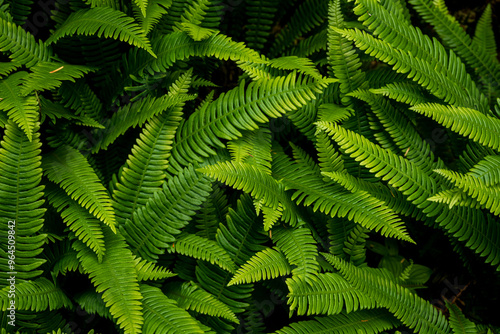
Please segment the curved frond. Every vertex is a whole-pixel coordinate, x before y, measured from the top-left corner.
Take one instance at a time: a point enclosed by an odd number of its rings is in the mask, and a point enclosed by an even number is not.
[[[348,313],[359,310],[374,308],[377,304],[377,302],[352,285],[338,274],[332,273],[318,274],[314,284],[308,284],[302,279],[298,277],[294,277],[287,279],[286,283],[290,291],[288,295],[288,303],[290,306],[290,313],[296,310],[298,315],[309,315],[313,314],[324,315],[331,315],[340,313],[344,310]]]
[[[238,269],[229,283],[228,286],[244,283],[252,283],[268,279],[272,279],[290,274],[292,270],[285,256],[280,252],[272,248],[267,248],[257,253]]]
[[[183,283],[178,283],[168,284],[165,291],[166,296],[176,301],[178,306],[179,307],[188,310],[192,310],[202,314],[206,314],[215,317],[221,317],[230,321],[237,323],[239,322],[235,315],[228,306],[218,300],[212,295],[199,287],[192,282],[185,282]]]
[[[481,144],[500,151],[500,120],[494,117],[483,114],[475,109],[460,107],[453,105],[446,105],[426,103],[413,106],[410,109],[429,117],[460,135],[465,136]]]
[[[53,184],[49,184],[46,188],[46,193],[49,203],[60,213],[63,220],[79,239],[95,252],[100,262],[105,253],[105,248],[102,229],[99,220],[93,216],[68,195],[64,193],[62,189]]]
[[[317,260],[318,252],[316,242],[312,236],[311,232],[308,228],[302,227],[297,228],[281,228],[276,231],[274,238],[277,248],[284,254],[290,265],[295,266],[292,270],[293,277],[299,278],[312,285],[316,284],[316,275],[319,270],[319,265]]]
[[[41,144],[38,131],[39,123],[35,124],[32,141],[30,141],[21,129],[10,120],[6,125],[0,145],[0,221],[0,238],[5,241],[0,244],[0,288],[10,284],[5,280],[10,277],[12,272],[16,272],[16,279],[23,280],[31,279],[43,273],[38,268],[46,261],[37,257],[42,251],[47,235],[38,233],[43,227],[45,209],[42,206],[44,202],[42,198],[44,188],[40,184],[42,176],[40,151]],[[14,250],[11,243],[10,239],[14,239]]]
[[[312,206],[314,211],[318,210],[332,217],[346,217],[371,230],[380,231],[383,235],[400,238],[411,242],[411,238],[409,237],[403,224],[397,215],[381,201],[365,192],[358,192],[354,194],[346,191],[339,185],[323,182],[321,175],[314,175],[314,172],[303,169],[298,174],[296,165],[287,165],[285,160],[277,160],[275,161],[280,161],[280,165],[273,165],[273,173],[286,187],[286,189],[292,189],[296,192],[291,196],[298,204],[302,203],[306,206]]]
[[[78,240],[74,242],[73,247],[78,253],[78,257],[85,272],[90,278],[98,293],[102,293],[102,298],[116,322],[127,333],[133,334],[141,332],[141,328],[144,321],[143,316],[142,305],[144,301],[139,288],[134,258],[122,236],[114,233],[106,227],[103,230],[106,249],[106,253],[101,262],[99,262],[96,254],[85,245]]]
[[[53,182],[59,184],[61,188],[65,190],[68,195],[86,209],[94,216],[109,226],[115,232],[115,216],[110,197],[106,190],[85,157],[77,150],[68,146],[62,146],[57,149],[45,155],[42,161],[42,167],[46,176]]]
[[[477,46],[485,50],[487,54],[491,56],[496,58],[497,54],[497,47],[495,37],[493,30],[492,21],[492,9],[491,4],[487,4],[486,8],[478,21],[472,43],[473,47]]]
[[[164,280],[164,279],[176,276],[176,274],[166,268],[158,266],[155,264],[146,260],[142,260],[136,256],[134,259],[135,265],[135,269],[137,273],[137,277],[138,281],[155,280]]]
[[[45,278],[42,277],[32,281],[16,282],[14,277],[15,291],[15,310],[29,310],[37,312],[40,312],[44,310],[54,310],[62,308],[71,308],[72,304],[71,301],[60,288],[54,285],[54,283]],[[10,285],[0,290],[0,311],[6,311],[8,307],[11,307],[10,303],[11,299],[9,296],[11,294]]]
[[[446,318],[435,308],[428,302],[418,296],[410,290],[399,285],[381,273],[379,273],[380,269],[366,269],[358,268],[344,261],[329,254],[323,254],[326,258],[334,267],[338,269],[344,278],[354,287],[372,299],[377,301],[377,304],[386,308],[405,325],[414,330],[421,333],[439,333],[444,334],[449,333],[450,329]]]
[[[93,69],[86,66],[66,64],[65,63],[47,62],[38,62],[36,65],[31,67],[29,75],[23,78],[23,83],[21,88],[21,92],[24,96],[28,95],[34,91],[50,90],[60,86],[63,81],[67,81],[76,82],[74,80],[82,77]]]
[[[146,50],[154,57],[156,57],[152,49],[149,41],[141,29],[132,18],[120,11],[107,7],[97,7],[89,9],[83,9],[72,13],[60,27],[47,39],[46,43],[51,44],[68,35],[96,35],[99,37],[111,38],[126,42],[130,44]]]
[[[21,127],[31,141],[33,135],[35,124],[38,118],[38,104],[35,95],[23,96],[21,92],[23,80],[28,76],[28,73],[24,71],[20,71],[11,75],[4,79],[0,80],[0,110],[7,112],[8,118],[12,120]]]
[[[144,325],[142,333],[146,334],[167,333],[176,333],[181,334],[186,333],[203,334],[204,330],[200,326],[198,322],[186,311],[179,307],[176,302],[164,295],[160,289],[143,284],[141,284],[140,289],[142,295],[143,295],[144,317]]]
[[[333,316],[321,317],[315,317],[314,320],[309,320],[296,322],[275,332],[277,334],[303,334],[328,333],[351,334],[358,334],[361,325],[363,328],[363,333],[370,334],[376,334],[394,327],[398,326],[399,322],[386,311],[382,309],[375,309],[371,310],[362,310],[350,313],[342,312]]]
[[[49,61],[52,56],[52,49],[46,45],[43,41],[36,41],[33,35],[25,31],[22,27],[7,21],[0,17],[0,51],[10,53],[9,58],[13,60],[16,64],[23,65],[29,68],[34,65],[39,61]]]
[[[410,0],[410,2],[425,21],[431,24],[444,42],[447,45],[466,61],[469,66],[482,76],[489,78],[493,81],[500,82],[500,65],[496,60],[487,53],[485,48],[477,48],[470,37],[455,18],[449,13],[442,0],[434,2],[430,0]]]
[[[295,72],[286,76],[260,80],[250,83],[246,88],[244,81],[237,87],[226,93],[222,93],[219,97],[205,108],[197,111],[182,125],[177,134],[172,153],[174,160],[170,163],[176,170],[180,169],[180,165],[186,165],[190,162],[197,161],[202,162],[201,157],[207,157],[216,153],[212,147],[225,147],[220,139],[234,140],[242,136],[241,130],[257,130],[258,124],[268,122],[270,118],[278,118],[288,111],[295,110],[301,107],[311,100],[316,98],[314,92],[320,92],[331,81],[325,80],[311,80],[306,76],[297,76]]]
[[[176,252],[183,255],[188,256],[215,264],[221,268],[230,272],[234,273],[236,269],[235,265],[225,250],[214,241],[192,234],[186,234],[176,238],[174,248]]]
[[[148,199],[144,205],[138,208],[120,229],[134,253],[145,259],[156,262],[159,255],[164,253],[166,248],[170,248],[176,239],[175,235],[179,234],[182,228],[187,225],[211,191],[210,182],[206,177],[194,171],[193,167],[189,167],[163,184],[162,190],[156,192]]]
[[[457,305],[448,303],[447,301],[446,305],[448,310],[449,310],[450,314],[449,322],[454,334],[477,334],[478,332],[475,324],[471,321],[467,319]]]

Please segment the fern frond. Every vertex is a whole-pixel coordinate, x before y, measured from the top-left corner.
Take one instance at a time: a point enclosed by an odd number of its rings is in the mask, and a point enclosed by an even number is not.
[[[138,257],[134,257],[135,269],[137,273],[137,277],[138,281],[155,280],[164,280],[164,279],[176,276],[177,275],[168,269],[158,266],[153,263],[146,260],[142,260]]]
[[[220,225],[216,235],[216,240],[230,255],[233,261],[237,266],[241,266],[246,262],[257,252],[266,248],[262,244],[268,241],[268,236],[262,232],[260,222],[256,215],[252,201],[248,195],[244,194],[237,202],[236,211],[229,207],[225,225]]]
[[[49,45],[68,35],[95,35],[99,37],[111,38],[122,41],[146,50],[154,57],[156,56],[152,49],[149,41],[141,29],[132,18],[120,11],[107,7],[97,7],[90,9],[83,9],[72,13],[66,20],[45,42]]]
[[[68,195],[86,209],[94,216],[109,226],[115,232],[115,216],[111,199],[109,195],[85,157],[78,151],[68,146],[62,146],[57,149],[45,155],[42,161],[42,167],[46,176],[53,182],[59,184],[61,188],[65,190]]]
[[[312,320],[301,321],[293,323],[277,331],[276,334],[299,334],[322,333],[357,334],[358,334],[361,326],[364,333],[369,334],[373,334],[382,333],[382,331],[390,329],[399,325],[399,322],[386,311],[382,309],[373,309],[371,310],[364,310],[348,313],[344,311],[336,315],[323,317],[316,317]]]
[[[211,189],[209,179],[194,171],[193,167],[189,167],[163,184],[162,189],[154,193],[143,206],[137,208],[129,219],[121,226],[121,230],[133,252],[145,259],[156,262],[159,255],[164,253],[166,248],[170,248],[176,239],[175,235],[180,233],[182,228],[189,222],[209,194]]]
[[[404,73],[408,77],[430,91],[432,94],[450,104],[455,104],[467,107],[473,107],[479,103],[479,107],[486,112],[488,108],[488,102],[483,94],[481,94],[465,69],[459,58],[451,51],[448,56],[443,46],[436,41],[429,44],[432,54],[435,54],[438,59],[443,59],[442,63],[436,68],[435,59],[422,59],[403,49],[395,49],[392,44],[384,40],[378,39],[363,31],[356,29],[343,29],[334,29],[350,40],[354,40],[357,47],[371,55],[390,65],[393,65],[393,69],[399,73]]]
[[[425,96],[421,87],[411,82],[404,81],[402,82],[396,82],[390,83],[384,86],[377,89],[371,89],[369,90],[371,93],[383,95],[395,100],[399,102],[405,103],[413,106],[414,105],[423,103],[428,102],[429,99]]]
[[[469,173],[470,175],[479,179],[487,186],[492,186],[500,183],[500,156],[492,155],[487,155],[484,159],[480,160],[477,164],[472,167]]]
[[[262,201],[262,204],[272,209],[277,210],[280,205],[283,207],[283,220],[292,224],[296,224],[297,218],[294,205],[289,200],[285,192],[284,187],[271,176],[253,165],[246,163],[238,163],[234,161],[225,161],[217,164],[200,168],[196,170],[205,174],[209,177],[214,178],[228,185],[249,194],[258,201]],[[266,227],[270,227],[270,224],[266,224]]]
[[[220,317],[239,324],[239,321],[229,307],[217,299],[212,295],[199,287],[192,282],[186,282],[182,283],[178,282],[179,283],[168,284],[165,291],[166,296],[177,302],[178,307],[188,310],[192,310],[199,313],[209,315],[215,317]]]
[[[245,13],[247,17],[247,23],[246,27],[247,29],[245,33],[246,37],[245,39],[249,47],[253,49],[259,50],[263,49],[265,44],[272,29],[273,20],[279,5],[279,2],[275,0],[248,0],[246,2]]]
[[[177,31],[160,38],[153,40],[153,49],[158,58],[153,58],[137,51],[131,51],[135,56],[130,57],[136,60],[129,65],[134,74],[141,75],[145,70],[152,74],[155,72],[164,72],[177,61],[182,61],[194,56],[203,57],[215,57],[222,60],[245,61],[256,63],[266,63],[257,52],[248,48],[242,42],[236,43],[229,37],[220,33],[216,32],[207,38],[201,41],[194,41],[189,34],[183,31]]]
[[[177,108],[173,108],[152,118],[144,125],[143,130],[132,149],[124,166],[120,171],[118,175],[118,182],[114,185],[113,198],[115,202],[115,207],[118,223],[124,223],[126,219],[131,217],[132,213],[139,207],[145,204],[146,202],[155,192],[160,190],[166,178],[166,171],[174,136],[182,118],[182,112]]]
[[[477,46],[485,50],[486,53],[491,57],[496,58],[497,54],[497,47],[492,25],[492,9],[491,4],[487,4],[487,5],[483,13],[477,23],[474,36],[472,42],[473,47]]]
[[[75,82],[75,79],[81,78],[85,74],[89,73],[92,69],[86,66],[74,65],[62,63],[48,62],[38,62],[36,65],[31,67],[29,75],[23,78],[23,84],[21,88],[21,94],[25,96],[36,90],[39,91],[50,90],[60,86],[63,81],[68,81]]]
[[[293,45],[294,40],[298,39],[322,24],[325,21],[324,14],[327,10],[328,2],[323,0],[307,0],[300,4],[293,14],[286,26],[276,37],[276,39],[271,48],[269,53],[272,58],[282,54],[285,49]]]
[[[15,285],[15,310],[29,310],[39,312],[46,310],[54,310],[62,308],[71,308],[72,304],[71,301],[60,288],[54,285],[54,283],[45,278],[41,277],[31,281],[27,281],[14,283]],[[8,307],[11,307],[9,293],[10,285],[0,290],[0,311],[6,311]]]
[[[492,212],[495,216],[500,214],[500,185],[492,186],[488,186],[479,179],[471,175],[458,173],[456,172],[444,169],[436,169],[435,172],[444,177],[451,182],[457,187],[465,192],[469,196],[477,201],[481,205]]]
[[[215,236],[217,232],[217,229],[220,223],[225,223],[225,218],[228,212],[228,206],[229,208],[227,197],[225,193],[218,184],[212,184],[212,191],[210,195],[204,203],[199,213],[196,215],[195,222],[197,230],[196,234],[210,240],[215,240]]]
[[[75,300],[81,308],[81,309],[90,314],[97,315],[103,318],[111,320],[113,318],[108,308],[102,298],[102,294],[96,292],[91,289],[89,289],[75,297]]]
[[[498,152],[500,149],[500,120],[491,116],[485,115],[474,109],[450,105],[446,105],[426,103],[413,106],[410,109],[429,117],[460,135],[465,136],[482,145],[492,148]]]
[[[448,13],[443,1],[434,2],[430,0],[411,0],[409,1],[424,20],[432,25],[443,41],[447,45],[466,61],[468,65],[476,71],[479,75],[489,78],[494,81],[500,82],[500,64],[486,52],[486,49],[475,47],[470,37],[455,18]]]
[[[421,333],[440,333],[444,334],[450,331],[448,323],[443,315],[428,302],[418,296],[413,292],[395,283],[381,272],[379,274],[380,269],[366,269],[358,268],[348,263],[329,254],[323,254],[330,263],[339,270],[343,277],[355,288],[359,290],[370,298],[377,301],[377,304],[386,308],[405,325],[414,330]]]
[[[94,140],[93,144],[92,153],[96,153],[103,149],[107,149],[117,138],[125,133],[129,128],[143,125],[149,119],[163,112],[167,109],[176,106],[180,106],[187,101],[192,100],[196,97],[186,94],[191,81],[192,71],[188,69],[172,86],[168,94],[158,98],[147,97],[143,99],[124,106],[114,113],[108,121],[104,122],[105,129],[94,131],[91,135]]]
[[[174,248],[177,253],[188,256],[215,264],[221,268],[230,272],[234,273],[236,269],[235,265],[225,250],[214,241],[192,234],[188,234],[177,237],[175,243]]]
[[[99,261],[101,261],[105,253],[105,248],[102,229],[99,220],[93,216],[85,209],[63,192],[63,190],[53,184],[46,185],[46,195],[49,202],[60,214],[63,220],[79,239],[95,252]]]
[[[447,309],[449,310],[450,314],[449,322],[454,334],[476,334],[478,333],[476,325],[471,321],[467,319],[457,305],[446,302]]]
[[[61,98],[61,103],[67,108],[75,110],[76,114],[85,116],[100,120],[102,116],[103,104],[96,94],[84,80],[78,80],[73,84],[63,82],[58,91],[58,94]]]
[[[0,145],[0,218],[3,223],[0,226],[0,236],[4,241],[0,246],[0,288],[9,284],[5,279],[10,278],[11,272],[16,271],[16,280],[27,280],[36,277],[43,272],[38,268],[46,261],[37,257],[42,251],[47,235],[38,233],[43,227],[43,218],[45,210],[42,206],[44,202],[42,198],[44,187],[40,185],[42,175],[40,151],[41,145],[38,132],[39,124],[35,124],[32,141],[30,141],[17,125],[10,120],[6,125]],[[15,250],[9,249],[8,245],[12,245],[11,239],[15,239]],[[9,262],[14,254],[15,263]]]
[[[141,284],[140,287],[141,294],[143,295],[144,319],[143,334],[168,333],[184,333],[203,334],[204,332],[197,321],[186,311],[179,307],[175,301],[165,296],[160,289],[143,284]]]
[[[244,283],[252,283],[268,279],[272,279],[290,274],[292,270],[285,256],[280,252],[272,248],[267,248],[257,253],[238,269],[232,279],[229,281],[228,286]]]
[[[318,127],[326,132],[336,141],[343,150],[348,152],[353,157],[362,165],[367,167],[376,176],[388,181],[390,185],[399,189],[404,195],[408,196],[408,200],[421,208],[425,208],[429,205],[425,201],[436,189],[436,182],[424,172],[415,164],[405,159],[379,147],[360,135],[345,129],[333,123],[318,122]]]
[[[23,80],[28,76],[28,72],[20,71],[11,75],[4,79],[0,80],[0,110],[5,111],[9,119],[10,119],[20,126],[26,134],[29,140],[32,140],[35,124],[38,118],[38,104],[35,95],[23,96],[21,92]]]
[[[97,128],[105,128],[95,120],[89,117],[84,115],[78,116],[71,112],[66,109],[65,107],[58,103],[55,103],[41,96],[39,96],[41,114],[46,117],[49,117],[55,124],[57,119],[61,118],[69,120],[74,120],[75,124]]]
[[[340,0],[330,2],[328,10],[329,27],[328,30],[328,58],[331,74],[340,80],[340,96],[341,100],[344,105],[351,105],[350,98],[345,95],[355,90],[366,86],[365,76],[364,72],[360,70],[361,62],[358,55],[354,52],[353,43],[339,33],[335,28],[344,28],[345,24],[341,11]]]
[[[288,303],[290,306],[290,315],[296,310],[298,315],[310,315],[314,314],[321,315],[331,315],[341,313],[344,309],[348,313],[359,310],[375,308],[377,302],[356,288],[338,274],[332,273],[318,274],[313,285],[308,284],[302,279],[298,277],[294,277],[287,279],[286,283],[290,291],[288,295]]]
[[[231,141],[226,145],[231,154],[233,159],[237,162],[244,162],[255,166],[263,170],[268,174],[271,174],[271,131],[266,127],[259,127],[257,130],[244,132],[242,137],[232,141]]]
[[[141,24],[141,27],[145,34],[148,34],[154,27],[158,23],[162,16],[166,14],[169,8],[172,4],[172,0],[148,0],[146,5],[145,11],[139,6],[137,7],[141,12],[135,15],[136,20]]]
[[[35,65],[39,61],[49,61],[53,55],[52,49],[42,41],[36,41],[33,35],[25,31],[22,27],[7,21],[0,17],[0,51],[10,53],[9,58],[13,60],[16,64],[24,65],[28,68]]]
[[[310,230],[304,227],[294,228],[281,228],[276,231],[274,238],[277,248],[284,254],[290,265],[295,266],[292,270],[293,277],[297,277],[298,279],[302,279],[309,284],[314,285],[316,282],[316,275],[319,270],[319,265],[316,259],[318,252],[316,242],[312,236]]]
[[[197,111],[181,126],[172,150],[172,155],[175,161],[171,161],[171,166],[177,170],[181,168],[178,164],[185,165],[190,162],[195,161],[202,162],[202,157],[216,154],[212,146],[225,147],[219,138],[233,140],[242,136],[241,130],[257,130],[258,124],[268,122],[270,117],[275,118],[282,116],[285,112],[298,109],[311,100],[315,98],[314,92],[320,93],[330,80],[313,81],[304,76],[297,76],[294,72],[284,77],[278,77],[267,80],[263,79],[251,83],[245,88],[244,81],[237,87],[226,93],[221,94],[218,99],[208,105],[206,109]]]
[[[438,157],[437,162],[428,142],[422,139],[420,135],[407,117],[385,99],[379,96],[376,96],[366,91],[355,91],[351,95],[364,101],[370,105],[371,109],[387,132],[395,143],[400,154],[404,154],[404,157],[413,162],[426,173],[430,174],[432,168],[439,168],[445,165]]]
[[[106,227],[103,230],[106,252],[101,263],[99,262],[95,253],[78,240],[74,242],[73,247],[78,253],[78,257],[84,270],[89,276],[98,293],[102,293],[102,298],[118,325],[127,333],[140,333],[144,319],[141,305],[144,301],[139,288],[134,258],[122,236],[114,233]]]
[[[312,171],[301,170],[301,173],[297,173],[298,168],[292,164],[292,167],[285,165],[287,160],[282,160],[281,165],[276,164],[276,169],[272,171],[276,176],[286,187],[286,189],[292,189],[296,192],[291,196],[298,204],[302,203],[306,206],[313,206],[314,211],[318,210],[332,217],[345,217],[356,222],[365,227],[372,230],[379,231],[384,235],[412,242],[399,218],[381,201],[373,197],[366,193],[359,192],[355,194],[347,192],[338,185],[323,182],[321,175],[314,175]]]

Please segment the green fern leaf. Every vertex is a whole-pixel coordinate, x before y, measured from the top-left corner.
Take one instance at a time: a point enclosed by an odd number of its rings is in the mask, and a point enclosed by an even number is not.
[[[490,4],[487,4],[486,8],[478,21],[472,43],[473,47],[477,46],[483,49],[486,53],[492,57],[496,58],[497,54],[497,49],[495,37],[493,30],[492,23],[492,8]]]
[[[72,13],[66,20],[45,42],[49,45],[56,42],[61,38],[70,35],[95,35],[99,37],[111,38],[126,42],[130,44],[146,50],[154,57],[156,56],[152,49],[149,41],[139,26],[135,23],[133,19],[129,17],[122,12],[113,9],[109,7],[97,7],[90,9],[82,9]]]
[[[143,297],[144,313],[144,321],[143,334],[170,333],[184,333],[203,334],[204,332],[197,321],[186,311],[176,305],[175,301],[165,296],[158,288],[142,284],[140,287]]]
[[[44,173],[52,182],[57,183],[75,200],[86,209],[94,216],[109,226],[114,232],[116,222],[111,200],[106,190],[85,157],[78,151],[68,146],[61,146],[61,147],[45,155],[42,161],[42,166]]]
[[[238,269],[232,279],[229,281],[228,286],[244,283],[253,283],[268,279],[272,279],[290,274],[292,270],[285,256],[280,252],[271,248],[267,248],[257,253]]]
[[[384,203],[376,198],[371,196],[367,193],[359,192],[355,194],[343,190],[341,186],[335,184],[323,182],[322,178],[313,171],[302,168],[300,172],[296,172],[300,169],[295,165],[288,163],[286,159],[278,159],[274,156],[274,161],[280,162],[273,165],[273,175],[280,180],[287,187],[284,189],[294,189],[295,191],[291,198],[299,204],[302,203],[306,206],[313,206],[314,211],[318,210],[332,217],[345,217],[356,222],[370,230],[380,231],[384,235],[412,242],[403,224],[393,211],[387,207]]]
[[[366,268],[366,269],[358,268],[340,259],[329,254],[323,254],[332,265],[339,270],[343,277],[354,287],[364,293],[372,299],[377,301],[377,304],[386,308],[397,318],[404,324],[410,328],[420,333],[440,333],[444,334],[450,331],[448,323],[443,315],[428,302],[418,296],[412,291],[397,284],[379,269]]]
[[[274,237],[277,247],[285,256],[290,264],[291,265],[296,267],[292,269],[292,276],[305,280],[309,284],[314,285],[316,281],[316,274],[318,273],[319,267],[316,257],[318,256],[318,252],[316,243],[309,229],[304,227],[305,228],[297,228],[293,229],[289,228],[281,228],[277,230]]]
[[[31,73],[27,76],[23,78],[23,84],[21,88],[21,94],[25,96],[36,90],[39,91],[50,90],[60,86],[63,81],[68,81],[75,82],[75,79],[83,77],[83,75],[88,73],[93,70],[86,66],[74,65],[62,63],[48,62],[38,62],[36,65],[30,68]]]
[[[63,190],[53,184],[49,184],[46,188],[46,193],[49,203],[59,212],[64,221],[77,237],[96,253],[99,262],[101,261],[105,253],[105,248],[102,229],[99,220],[93,216],[86,210],[62,191]]]
[[[478,332],[475,324],[471,321],[467,319],[457,305],[446,302],[447,309],[449,310],[450,314],[449,322],[454,334],[477,334]]]
[[[102,149],[106,149],[111,144],[120,136],[124,134],[129,128],[143,125],[146,121],[154,116],[159,114],[170,108],[183,105],[185,101],[193,100],[195,96],[186,94],[192,78],[192,70],[188,70],[174,83],[168,93],[159,98],[148,97],[133,103],[126,105],[113,114],[109,120],[103,123],[105,129],[95,131],[91,133],[92,139],[97,138],[93,143],[92,153],[97,153]],[[174,114],[178,113],[175,111],[170,111]]]
[[[221,95],[204,110],[200,110],[191,115],[189,119],[181,127],[171,152],[174,159],[171,163],[172,167],[179,171],[181,165],[196,161],[202,162],[202,157],[207,157],[215,154],[213,146],[225,147],[219,138],[233,140],[242,136],[241,130],[256,130],[259,123],[265,123],[269,121],[269,117],[274,118],[282,116],[285,112],[298,109],[311,100],[316,98],[314,92],[321,93],[322,89],[331,81],[327,79],[319,81],[313,81],[308,78],[291,73],[285,77],[278,77],[267,80],[262,79],[251,83],[246,87],[244,81],[237,87],[226,93]]]
[[[0,246],[0,288],[9,284],[5,279],[10,278],[11,272],[16,271],[16,279],[21,280],[31,279],[41,274],[42,270],[37,269],[46,261],[37,257],[42,251],[47,235],[37,233],[42,229],[44,220],[43,195],[43,186],[40,185],[42,174],[40,166],[40,149],[41,145],[38,132],[39,124],[35,124],[32,141],[30,142],[26,136],[17,125],[10,120],[6,125],[0,146],[0,218],[3,223],[0,224],[0,236],[4,241]],[[15,239],[15,262],[9,266],[9,260],[12,260],[12,247],[7,247],[12,244],[11,239]]]
[[[321,317],[315,317],[314,320],[309,320],[296,322],[275,332],[277,334],[300,334],[323,333],[360,334],[360,326],[364,334],[376,334],[398,326],[399,322],[386,311],[382,309],[375,309],[373,310],[362,310],[355,312],[348,313],[344,312],[333,316]]]
[[[487,156],[475,165],[474,165],[469,174],[479,179],[487,186],[492,186],[500,183],[500,156],[495,156],[491,155]]]
[[[206,177],[194,171],[193,167],[189,167],[163,184],[162,189],[154,193],[143,206],[139,207],[133,214],[121,227],[121,231],[127,240],[133,252],[144,259],[156,262],[159,255],[164,253],[166,248],[170,248],[176,239],[175,235],[180,234],[182,228],[189,222],[211,191],[210,182]]]
[[[463,191],[469,196],[477,201],[481,205],[492,212],[495,216],[500,214],[500,186],[487,186],[479,179],[470,175],[466,175],[443,169],[436,169],[435,172],[443,176],[457,187]]]
[[[52,56],[52,49],[47,46],[43,41],[36,42],[34,35],[27,32],[21,27],[0,17],[0,51],[10,53],[9,57],[17,64],[24,65],[29,68],[34,65],[39,61],[49,61]]]
[[[413,5],[415,9],[428,23],[432,24],[436,31],[445,43],[467,62],[470,67],[475,69],[477,73],[485,77],[489,78],[493,81],[500,82],[500,64],[494,60],[494,58],[487,54],[485,49],[476,47],[469,36],[456,19],[448,13],[443,0],[434,2],[430,0],[410,0],[409,2]]]
[[[235,265],[225,250],[218,245],[215,241],[209,240],[199,236],[191,234],[180,235],[176,240],[174,248],[177,253],[188,256],[215,264],[221,268],[230,272],[234,273],[236,269]]]
[[[177,302],[178,307],[188,310],[192,310],[202,314],[206,314],[215,317],[220,317],[226,319],[235,323],[239,323],[238,319],[228,306],[218,300],[212,295],[199,287],[192,282],[186,282],[182,283],[178,282],[179,283],[168,284],[165,291],[166,296]]]
[[[485,115],[478,111],[470,108],[460,107],[452,105],[446,105],[426,103],[413,106],[410,109],[429,117],[455,132],[459,134],[467,137],[480,144],[494,149],[500,152],[500,120],[491,116]]]
[[[150,119],[145,125],[124,166],[120,171],[118,177],[119,182],[114,185],[113,199],[118,222],[124,223],[126,219],[130,219],[133,212],[139,207],[143,206],[146,202],[153,194],[161,189],[166,177],[166,170],[168,166],[168,160],[175,133],[182,117],[182,113],[179,108],[173,108]]]
[[[36,120],[38,119],[38,104],[35,95],[23,96],[21,92],[23,80],[28,76],[28,72],[19,71],[0,81],[0,110],[7,112],[8,117],[21,127],[31,142],[33,134]]]
[[[345,309],[347,313],[363,309],[369,309],[374,308],[377,304],[374,299],[367,296],[348,282],[343,277],[338,274],[332,273],[326,273],[322,274],[318,274],[314,284],[312,285],[308,284],[302,279],[298,277],[294,277],[287,279],[286,283],[289,288],[288,303],[290,306],[290,315],[296,310],[298,315],[309,315],[314,314],[331,315],[340,313]]]
[[[33,281],[15,282],[15,310],[29,310],[37,312],[40,312],[44,310],[54,310],[62,308],[72,308],[72,302],[59,287],[55,286],[52,282],[45,278],[41,277]],[[5,311],[11,306],[9,294],[10,285],[0,290],[0,310]]]
[[[74,242],[73,247],[78,253],[78,257],[85,272],[88,274],[98,293],[102,293],[102,298],[118,325],[127,333],[141,333],[141,328],[144,321],[141,306],[143,297],[140,292],[137,278],[137,274],[134,266],[135,262],[132,254],[128,248],[124,239],[120,234],[116,234],[106,227],[103,229],[104,235],[104,239],[107,251],[101,263],[99,262],[95,253],[78,240]]]
[[[146,260],[142,260],[135,256],[135,268],[137,273],[138,281],[155,280],[164,280],[164,279],[176,276],[177,275],[169,270],[169,269],[158,266],[153,263]]]

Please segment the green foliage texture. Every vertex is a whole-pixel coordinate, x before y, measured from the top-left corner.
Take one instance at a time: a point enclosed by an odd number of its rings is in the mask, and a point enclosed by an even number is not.
[[[438,262],[457,262],[456,272],[467,272],[482,289],[500,292],[500,71],[490,4],[469,31],[449,12],[443,0],[262,0],[242,1],[200,0],[70,0],[60,1],[0,0],[0,325],[2,333],[344,333],[500,333],[498,319],[481,313],[480,305],[460,303],[456,297],[438,308],[425,288],[438,271],[426,246],[434,238],[441,240]],[[500,302],[485,292],[475,303]],[[436,140],[435,129],[445,134]]]

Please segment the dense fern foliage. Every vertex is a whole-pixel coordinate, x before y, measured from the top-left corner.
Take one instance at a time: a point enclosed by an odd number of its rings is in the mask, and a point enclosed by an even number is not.
[[[498,311],[500,288],[500,69],[491,4],[467,31],[449,11],[444,0],[273,0],[231,1],[209,0],[60,1],[0,0],[0,333],[287,333],[356,333],[500,334]]]

